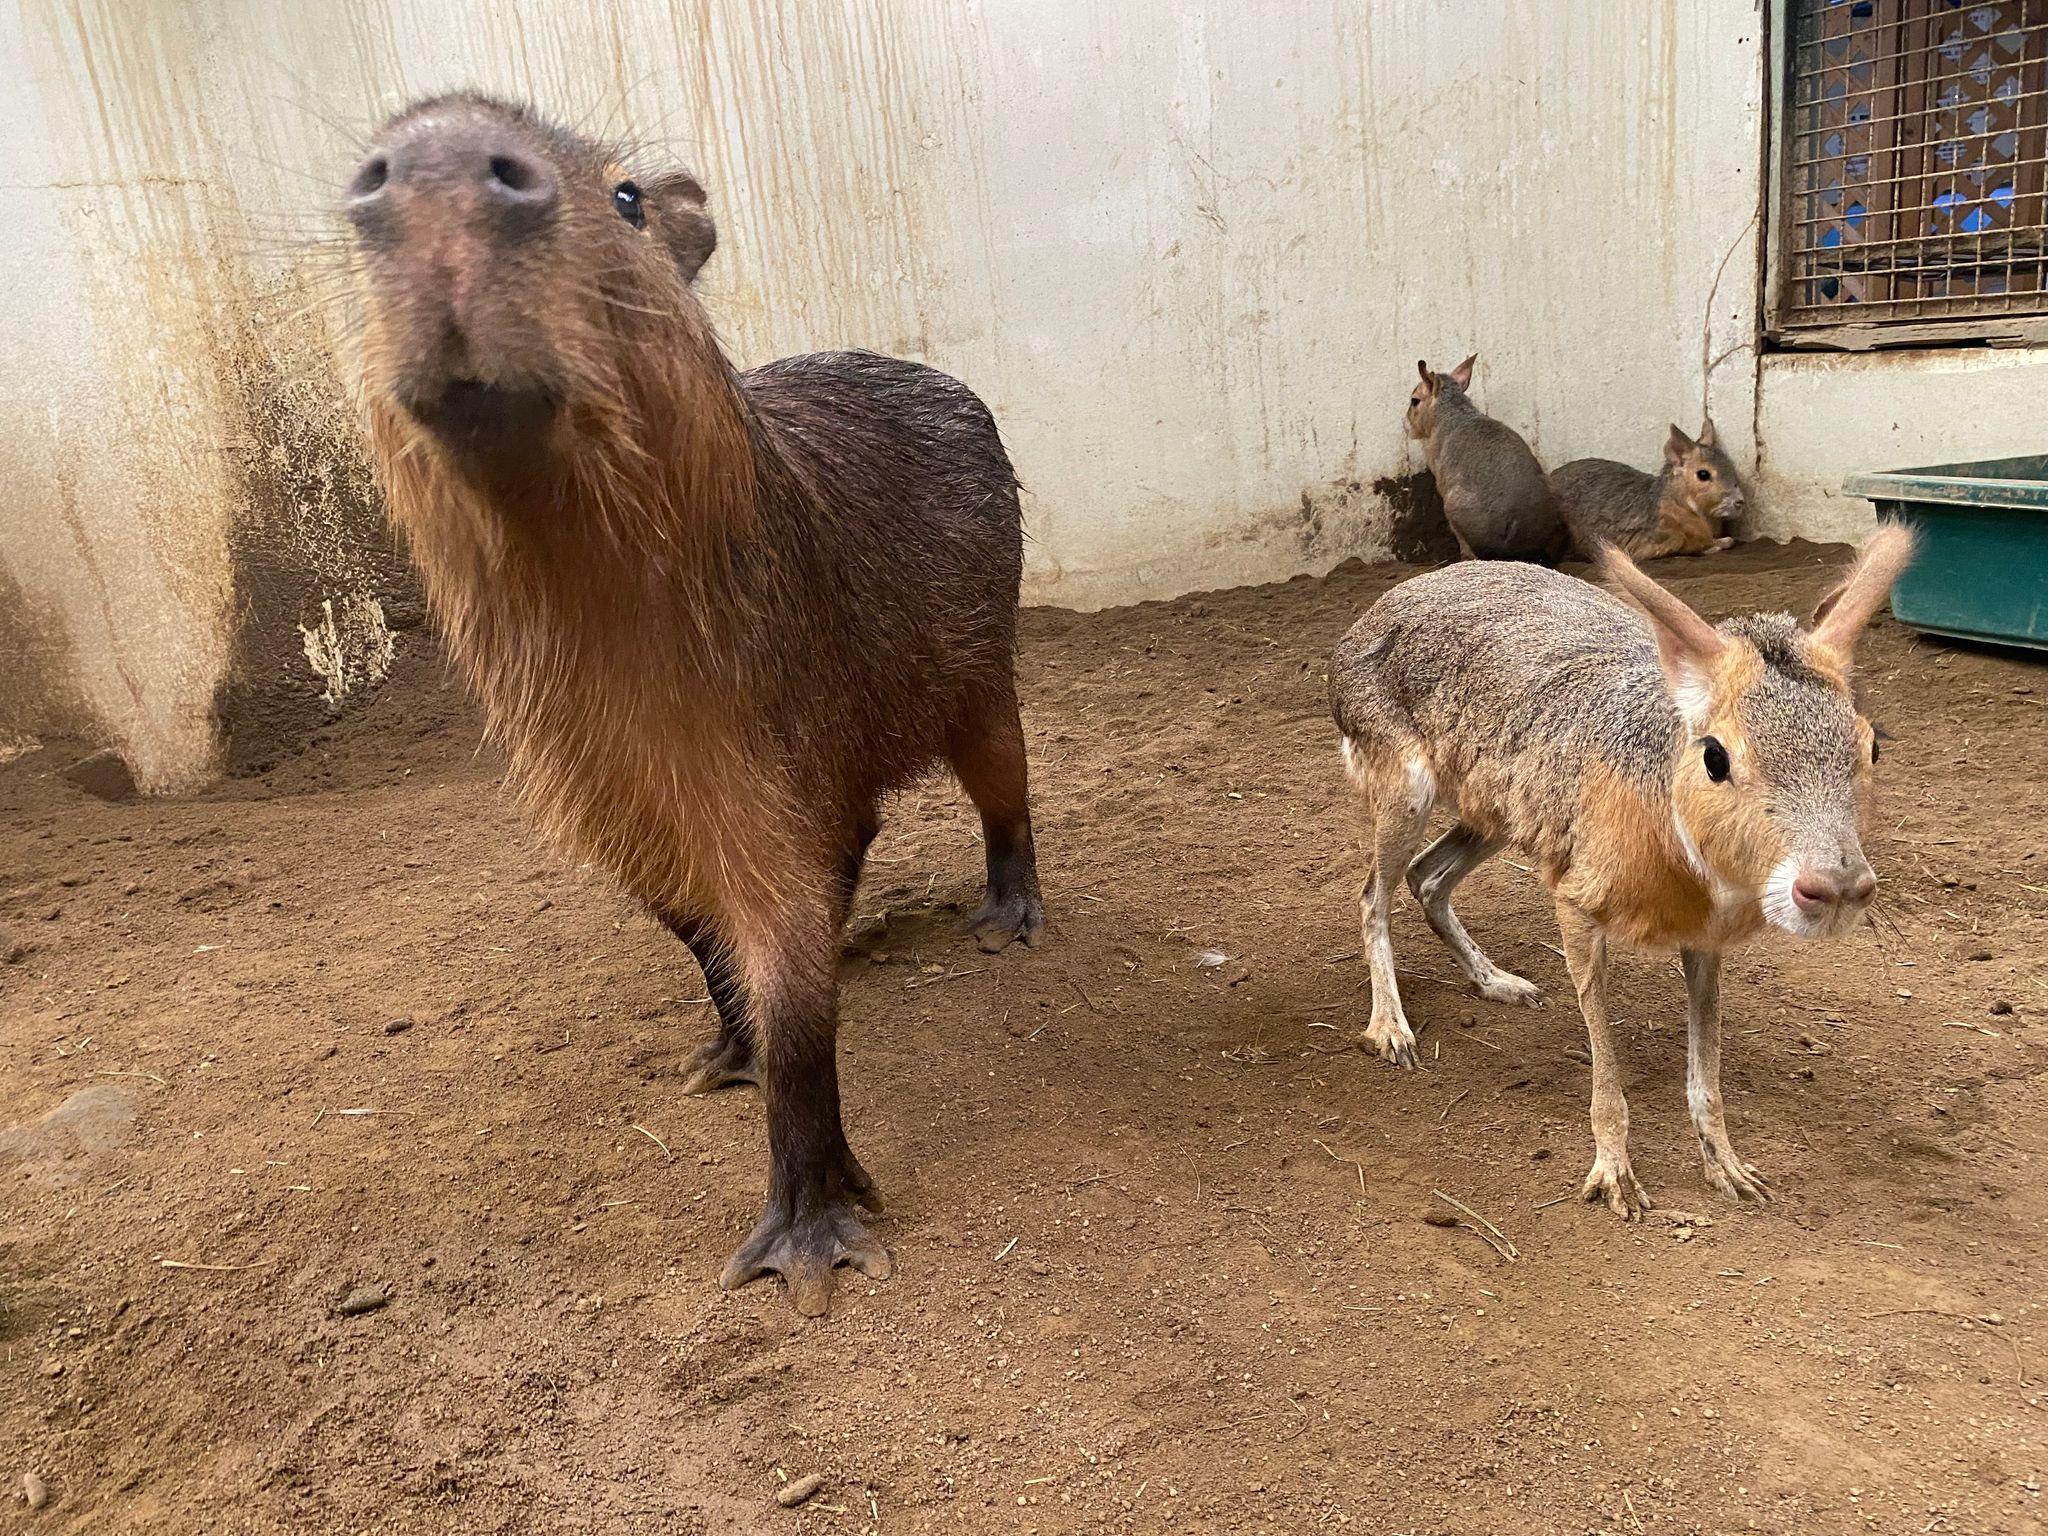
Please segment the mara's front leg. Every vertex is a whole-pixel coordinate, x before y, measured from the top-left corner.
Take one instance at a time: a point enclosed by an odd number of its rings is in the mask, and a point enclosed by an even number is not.
[[[1706,1180],[1718,1191],[1732,1200],[1768,1203],[1772,1193],[1762,1175],[1734,1151],[1726,1130],[1721,1089],[1719,993],[1720,953],[1687,949],[1680,953],[1688,989],[1688,1055],[1687,1096],[1692,1122],[1699,1138]]]
[[[1581,1189],[1587,1201],[1603,1200],[1613,1212],[1627,1220],[1636,1221],[1653,1205],[1633,1173],[1627,1148],[1628,1114],[1605,998],[1607,971],[1607,941],[1603,928],[1574,904],[1560,900],[1557,909],[1564,953],[1588,1031],[1593,1081],[1591,1119],[1596,1148],[1594,1162]]]
[[[739,922],[735,948],[744,975],[766,1112],[770,1162],[765,1213],[724,1269],[720,1284],[729,1291],[769,1272],[782,1274],[797,1312],[813,1317],[828,1311],[835,1267],[847,1263],[875,1280],[888,1278],[893,1267],[885,1247],[864,1225],[856,1208],[881,1209],[872,1182],[855,1157],[844,1134],[836,1072],[836,887],[830,872],[820,870],[815,890],[783,896],[772,920],[757,925]]]

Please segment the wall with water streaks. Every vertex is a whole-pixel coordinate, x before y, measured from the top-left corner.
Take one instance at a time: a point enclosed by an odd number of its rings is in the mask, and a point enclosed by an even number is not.
[[[1481,353],[1478,396],[1556,461],[1591,452],[1651,461],[1669,419],[1695,426],[1704,401],[1741,457],[1752,456],[1762,57],[1756,0],[1280,0],[1276,3],[1034,0],[294,0],[22,0],[0,18],[0,298],[0,736],[72,733],[114,741],[150,787],[172,788],[267,754],[377,681],[414,641],[418,597],[381,528],[337,380],[323,302],[336,281],[326,218],[366,125],[413,94],[463,84],[526,97],[573,123],[691,163],[709,187],[722,238],[703,291],[739,360],[854,344],[919,357],[964,377],[995,407],[1028,490],[1030,601],[1093,606],[1281,577],[1403,547],[1420,459],[1399,432],[1415,361]]]

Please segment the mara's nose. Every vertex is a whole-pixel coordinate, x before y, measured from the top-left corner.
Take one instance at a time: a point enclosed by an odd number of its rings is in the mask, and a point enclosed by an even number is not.
[[[1796,904],[1808,914],[1817,914],[1845,905],[1860,905],[1868,902],[1875,892],[1877,880],[1868,863],[1860,860],[1833,871],[1809,869],[1802,870],[1794,882],[1793,893]]]
[[[455,214],[476,206],[512,232],[534,227],[553,211],[558,201],[558,185],[549,167],[503,132],[486,127],[460,127],[419,133],[399,144],[373,153],[360,166],[348,189],[349,213],[360,222],[388,206],[395,195],[429,207],[439,203]]]

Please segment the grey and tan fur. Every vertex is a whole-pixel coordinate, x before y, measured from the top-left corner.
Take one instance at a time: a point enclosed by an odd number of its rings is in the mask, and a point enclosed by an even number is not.
[[[1467,394],[1478,354],[1471,355],[1449,373],[1433,373],[1424,360],[1417,363],[1421,381],[1411,394],[1405,417],[1408,435],[1424,443],[1427,462],[1444,504],[1446,518],[1465,558],[1555,561],[1569,550],[1569,535],[1550,485],[1531,448],[1513,429],[1481,412]]]
[[[1395,889],[1404,874],[1431,925],[1484,997],[1533,1007],[1543,999],[1533,983],[1497,968],[1473,942],[1449,904],[1457,884],[1499,849],[1523,850],[1553,893],[1567,961],[1592,1043],[1594,1160],[1582,1192],[1632,1220],[1650,1205],[1628,1162],[1626,1105],[1604,1000],[1608,941],[1680,951],[1689,988],[1688,1100],[1709,1183],[1731,1198],[1765,1200],[1769,1187],[1729,1144],[1720,1089],[1718,983],[1721,953],[1770,924],[1803,937],[1842,934],[1864,914],[1877,883],[1861,849],[1858,810],[1875,758],[1875,740],[1849,689],[1853,644],[1913,553],[1910,534],[1890,524],[1875,535],[1808,631],[1786,614],[1758,614],[1711,625],[1615,550],[1605,552],[1606,574],[1628,602],[1565,575],[1526,565],[1458,565],[1404,582],[1377,602],[1337,646],[1331,665],[1332,703],[1346,766],[1372,825],[1373,868],[1361,894],[1363,943],[1373,985],[1367,1041],[1398,1066],[1415,1066],[1415,1039],[1400,1000],[1387,921]],[[1457,824],[1418,855],[1431,809],[1442,802]]]
[[[1551,472],[1549,477],[1576,547],[1590,559],[1604,542],[1639,560],[1675,555],[1699,555],[1723,550],[1735,543],[1727,528],[1746,505],[1746,492],[1736,467],[1721,447],[1713,421],[1708,418],[1697,438],[1688,437],[1676,424],[1670,427],[1661,468],[1653,475],[1609,459],[1577,459]]]

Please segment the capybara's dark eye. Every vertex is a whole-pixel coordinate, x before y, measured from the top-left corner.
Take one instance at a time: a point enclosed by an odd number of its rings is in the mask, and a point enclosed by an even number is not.
[[[615,208],[623,219],[638,230],[645,227],[646,217],[641,191],[633,181],[624,181],[614,188],[612,196]]]
[[[1712,477],[1711,470],[1702,468],[1696,471],[1696,478],[1702,482],[1710,480]]]
[[[1717,783],[1726,782],[1731,774],[1731,763],[1726,748],[1717,738],[1707,737],[1703,744],[1703,764],[1710,779]]]

